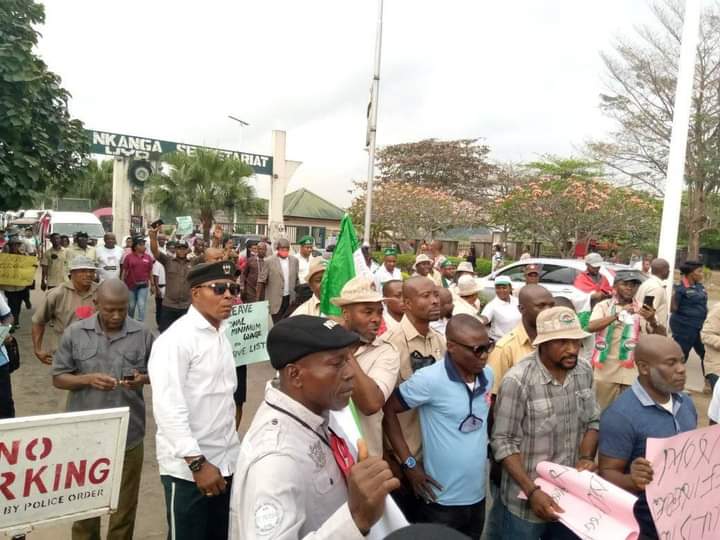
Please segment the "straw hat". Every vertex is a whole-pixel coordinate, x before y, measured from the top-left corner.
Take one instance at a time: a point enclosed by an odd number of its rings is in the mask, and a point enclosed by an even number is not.
[[[363,276],[357,276],[346,283],[342,289],[340,296],[330,300],[333,305],[340,307],[347,305],[359,303],[372,303],[385,301],[385,299],[382,295],[376,291],[373,281]]]
[[[317,258],[311,259],[306,277],[306,281],[309,282],[312,277],[316,274],[320,272],[324,272],[326,269],[328,261],[321,257],[315,257]]]
[[[538,316],[536,322],[537,336],[533,343],[534,346],[550,341],[561,339],[565,339],[582,340],[592,335],[582,330],[579,319],[572,309],[565,307],[555,307],[541,312]]]
[[[417,256],[414,263],[412,267],[415,271],[418,264],[426,262],[433,264],[433,260],[429,258],[425,253],[417,255]]]
[[[595,268],[600,267],[603,263],[603,259],[601,255],[595,252],[591,252],[586,255],[583,261],[588,265]]]
[[[475,278],[467,275],[462,275],[459,279],[457,283],[457,292],[458,296],[463,297],[470,296],[479,292],[480,288]]]
[[[471,263],[467,261],[463,261],[457,266],[456,271],[457,272],[463,272],[474,273],[474,270]]]

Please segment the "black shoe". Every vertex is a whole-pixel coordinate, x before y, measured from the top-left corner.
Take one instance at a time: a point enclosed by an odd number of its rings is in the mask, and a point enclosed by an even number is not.
[[[32,309],[32,305],[30,301],[26,299],[25,304],[26,309]]]

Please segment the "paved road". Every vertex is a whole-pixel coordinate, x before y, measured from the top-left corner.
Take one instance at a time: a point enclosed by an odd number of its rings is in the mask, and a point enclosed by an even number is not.
[[[21,367],[13,376],[13,389],[18,417],[59,412],[64,410],[66,392],[52,388],[49,368],[37,361],[32,353],[30,334],[30,318],[33,310],[22,310],[21,317],[21,327],[16,335],[21,346]],[[164,499],[155,456],[155,445],[154,434],[156,430],[151,411],[151,387],[146,387],[145,396],[148,407],[147,416],[147,435],[145,441],[145,456],[135,537],[144,540],[160,540],[166,538],[165,512]],[[242,434],[246,430],[262,398],[265,384],[275,373],[267,363],[250,366],[248,373],[248,398],[240,430]],[[703,380],[698,357],[692,357],[688,365],[688,378],[687,389],[691,390],[701,419],[700,426],[708,425],[706,414],[709,396],[702,394]],[[66,523],[34,531],[28,538],[32,540],[58,540],[70,538],[70,524]],[[152,298],[148,305],[148,320],[154,329],[154,302]],[[32,293],[31,299],[34,306],[39,304],[42,292],[38,290]]]

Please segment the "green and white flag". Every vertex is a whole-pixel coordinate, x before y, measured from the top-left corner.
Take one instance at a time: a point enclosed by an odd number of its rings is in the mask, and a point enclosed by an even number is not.
[[[344,285],[353,278],[359,275],[364,275],[372,280],[372,275],[365,262],[361,249],[361,245],[358,239],[349,215],[345,214],[342,219],[338,239],[330,260],[326,268],[321,286],[321,313],[328,316],[333,315],[340,316],[341,309],[331,304],[330,300],[339,296]]]

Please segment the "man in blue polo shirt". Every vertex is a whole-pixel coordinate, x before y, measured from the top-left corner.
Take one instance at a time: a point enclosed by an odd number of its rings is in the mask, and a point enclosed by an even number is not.
[[[420,512],[425,521],[445,524],[475,539],[479,539],[483,529],[485,513],[485,487],[488,435],[488,417],[493,376],[492,370],[487,365],[488,354],[495,344],[489,338],[484,325],[475,317],[463,313],[451,318],[446,328],[447,350],[445,360],[419,370],[397,388],[385,405],[383,426],[393,449],[399,458],[416,495],[427,502]],[[424,468],[410,452],[399,425],[397,414],[413,408],[418,408],[421,428]]]
[[[686,379],[686,374],[683,351],[673,339],[658,335],[641,336],[635,351],[635,360],[639,374],[637,380],[605,410],[600,419],[599,446],[599,473],[606,479],[619,487],[639,495],[633,511],[641,529],[639,540],[656,540],[658,536],[645,495],[645,488],[653,479],[653,470],[649,461],[645,459],[647,438],[664,438],[695,429],[697,425],[697,414],[691,398],[682,392]]]

